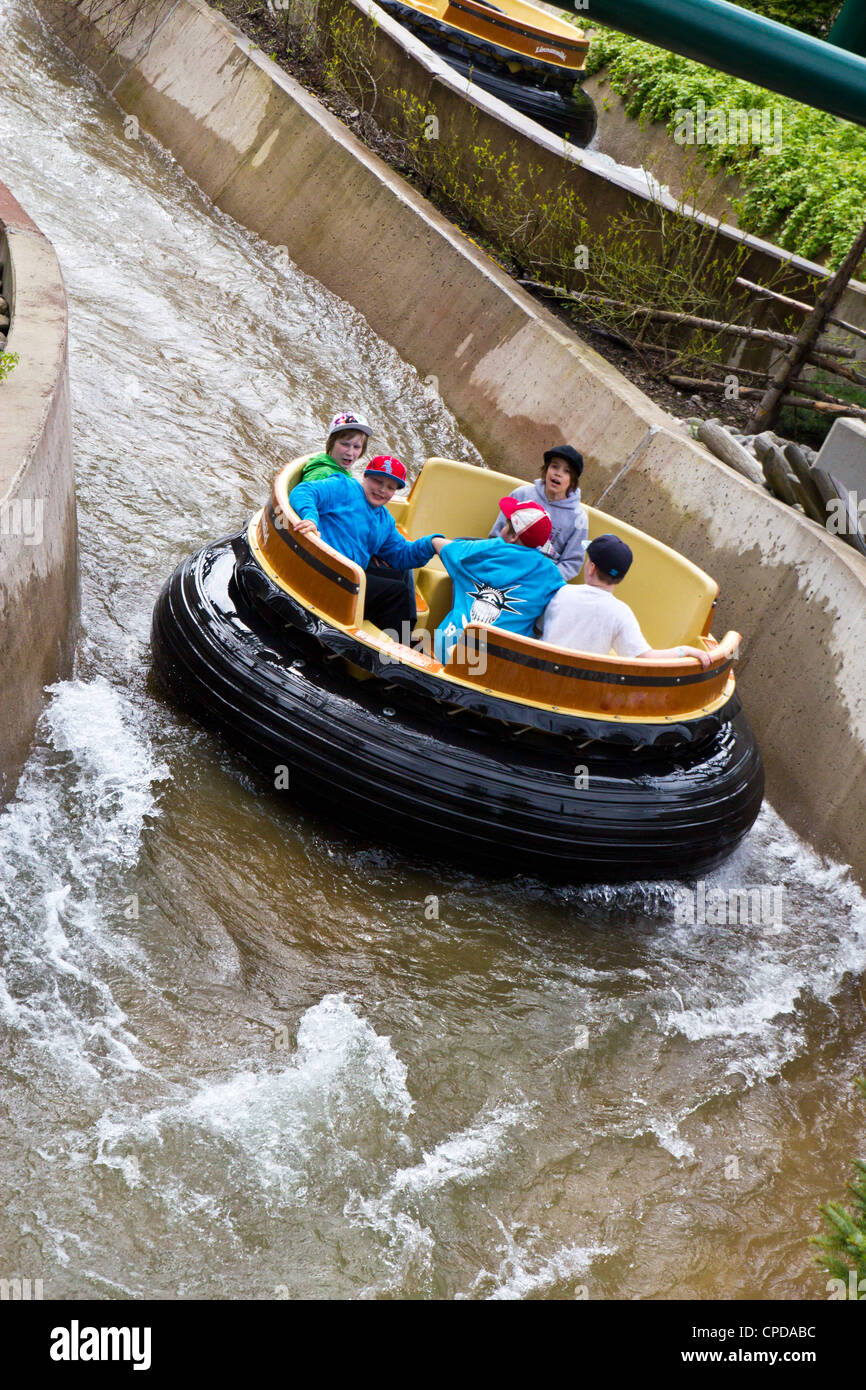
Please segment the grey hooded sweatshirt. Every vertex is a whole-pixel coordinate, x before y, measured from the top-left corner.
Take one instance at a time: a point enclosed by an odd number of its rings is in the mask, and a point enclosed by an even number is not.
[[[568,581],[579,573],[583,564],[588,537],[588,517],[581,503],[579,486],[560,501],[550,501],[546,495],[543,480],[539,478],[533,483],[518,487],[510,495],[519,501],[538,501],[551,519],[553,531],[548,546],[544,548],[557,565],[564,579]],[[507,521],[501,510],[489,534],[490,538],[500,535]]]

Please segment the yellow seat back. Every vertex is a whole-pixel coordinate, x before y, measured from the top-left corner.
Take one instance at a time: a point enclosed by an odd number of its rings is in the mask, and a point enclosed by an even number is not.
[[[525,485],[526,480],[494,472],[466,463],[436,458],[426,461],[414,484],[403,514],[399,518],[412,540],[437,531],[451,538],[464,537],[486,538],[499,512],[499,500],[519,486]]]
[[[290,462],[281,469],[275,480],[274,486],[281,503],[287,504],[289,496],[292,490],[301,480],[301,474],[305,465],[313,455],[308,454]]]

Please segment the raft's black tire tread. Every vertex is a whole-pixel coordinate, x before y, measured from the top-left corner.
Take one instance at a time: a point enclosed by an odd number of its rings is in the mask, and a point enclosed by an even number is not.
[[[595,792],[578,795],[568,770],[536,748],[526,749],[520,766],[514,744],[452,732],[453,745],[442,743],[443,716],[434,734],[414,715],[387,720],[371,706],[374,681],[359,686],[346,677],[341,694],[297,674],[291,691],[284,668],[269,667],[261,640],[248,629],[234,630],[220,613],[231,607],[225,593],[216,605],[207,591],[215,570],[204,562],[231,543],[207,548],[178,568],[156,604],[153,629],[154,662],[162,683],[206,725],[216,729],[265,774],[281,762],[291,766],[290,795],[296,797],[299,782],[310,805],[355,829],[385,815],[399,838],[425,853],[437,850],[481,863],[581,879],[652,878],[706,870],[726,857],[747,831],[759,809],[762,786],[760,759],[742,714],[715,740],[715,756],[727,763],[709,795],[705,775],[674,771],[663,778],[633,762],[634,776],[614,782],[602,767]],[[690,761],[688,749],[669,760],[672,768]],[[574,760],[574,749],[563,747],[563,760]],[[339,806],[334,806],[334,781],[339,781]],[[419,760],[428,785],[419,787]]]

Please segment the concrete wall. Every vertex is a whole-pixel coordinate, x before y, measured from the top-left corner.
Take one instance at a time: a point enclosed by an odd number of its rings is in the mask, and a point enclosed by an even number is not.
[[[699,157],[697,148],[676,145],[663,122],[642,122],[626,113],[624,99],[611,88],[605,68],[584,81],[583,88],[596,107],[598,126],[592,144],[592,152],[607,156],[625,167],[647,169],[678,200],[697,189],[701,190],[701,208],[736,229],[739,225],[730,205],[742,192],[739,180],[732,176],[711,175]]]
[[[67,356],[66,300],[60,270],[52,247],[4,186],[0,185],[0,239],[4,255],[3,294],[11,303],[12,317],[6,351],[17,353],[20,361],[0,388],[0,804],[12,794],[43,702],[43,686],[69,673],[78,614],[77,539]]]
[[[779,809],[817,845],[843,855],[866,883],[866,565],[845,545],[714,460],[664,413],[518,288],[504,272],[361,144],[309,95],[199,0],[148,0],[136,10],[91,7],[86,17],[64,0],[39,0],[40,7],[131,113],[167,147],[219,206],[275,245],[284,245],[300,267],[352,302],[422,375],[436,374],[442,394],[491,464],[531,478],[544,448],[563,438],[579,443],[587,460],[584,495],[678,548],[718,577],[722,586],[716,633],[735,626],[747,636],[739,683],[767,763],[770,795]],[[339,215],[335,215],[332,191],[339,190]]]
[[[823,849],[841,848],[863,883],[866,877],[866,562],[854,550],[750,482],[734,478],[724,464],[688,454],[679,441],[673,448],[662,431],[604,497],[602,506],[649,531],[705,567],[721,585],[715,635],[732,626],[747,637],[736,672],[739,689],[768,766],[768,793],[774,805],[810,842]]]

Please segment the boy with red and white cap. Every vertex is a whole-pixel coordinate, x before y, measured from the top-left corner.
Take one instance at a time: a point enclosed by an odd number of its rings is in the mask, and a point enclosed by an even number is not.
[[[453,604],[450,612],[436,630],[434,644],[437,658],[446,661],[468,623],[483,622],[526,636],[533,636],[536,621],[555,594],[565,583],[556,565],[540,548],[549,541],[552,529],[550,518],[540,503],[505,497],[499,503],[506,520],[500,535],[494,539],[442,541],[434,539],[433,543],[454,583]]]
[[[296,531],[317,533],[328,545],[366,570],[374,554],[383,558],[390,569],[382,573],[367,571],[364,615],[377,626],[402,632],[406,623],[410,631],[414,621],[413,605],[414,591],[410,593],[404,572],[425,564],[434,554],[433,538],[428,536],[409,543],[400,536],[393,518],[385,505],[396,491],[406,486],[406,468],[396,457],[380,455],[370,460],[361,480],[340,472],[320,481],[301,481],[291,492],[289,502],[301,519],[293,525]]]
[[[302,468],[301,481],[319,481],[335,474],[349,475],[352,465],[363,455],[373,428],[361,416],[353,411],[343,411],[334,416],[330,425],[324,452],[311,457]]]

